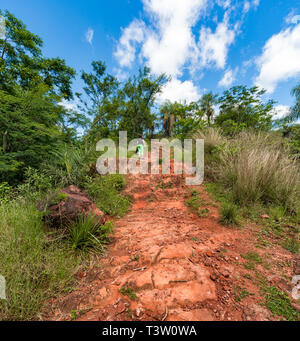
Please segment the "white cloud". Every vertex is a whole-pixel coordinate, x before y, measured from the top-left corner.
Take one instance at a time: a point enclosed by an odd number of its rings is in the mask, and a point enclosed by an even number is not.
[[[255,9],[259,6],[260,0],[252,0],[254,1],[249,0],[245,0],[244,2],[243,9],[243,13],[245,13],[249,12],[249,10],[253,7]]]
[[[252,5],[253,3],[254,8],[257,8],[259,6],[260,2],[260,0],[253,0]]]
[[[214,30],[203,25],[198,33],[193,30],[201,18],[207,16],[207,11],[211,9],[211,1],[205,0],[142,0],[144,7],[144,14],[148,20],[135,19],[123,30],[114,55],[121,69],[116,69],[117,75],[122,76],[123,68],[131,68],[137,59],[139,64],[144,63],[151,68],[152,73],[157,75],[163,73],[172,76],[172,81],[166,86],[162,95],[162,99],[194,101],[199,98],[198,88],[194,85],[193,80],[198,80],[204,69],[214,67],[220,69],[226,69],[228,51],[239,31],[243,19],[243,15],[238,22],[230,23],[231,12],[239,10],[237,6],[233,6],[231,0],[213,0],[224,9],[224,19],[220,22],[216,21],[216,26]],[[186,70],[192,79],[183,81],[181,77],[186,76]],[[252,8],[257,0],[249,0]]]
[[[217,4],[225,9],[229,8],[230,4],[231,4],[231,0],[217,0]]]
[[[142,52],[143,57],[147,60],[149,66],[154,73],[157,74],[164,72],[172,76],[181,76],[183,67],[190,59],[196,46],[192,30],[206,4],[206,0],[144,0],[145,8],[153,23],[153,29],[149,30],[145,41],[143,45]]]
[[[161,103],[167,100],[169,100],[172,102],[182,102],[186,101],[188,103],[199,100],[199,99],[201,95],[197,87],[194,85],[192,81],[185,81],[183,82],[177,79],[173,79],[165,85],[161,94],[158,96],[157,101]]]
[[[285,81],[300,74],[300,23],[298,25],[292,28],[290,27],[271,37],[264,46],[262,55],[256,61],[260,73],[256,79],[256,84],[265,89],[270,93],[274,92],[277,85],[280,81]]]
[[[290,108],[289,106],[281,105],[276,105],[271,113],[273,115],[273,119],[280,119],[286,116],[289,112]]]
[[[244,3],[243,12],[246,13],[250,10],[251,6],[251,3],[249,1],[245,1]]]
[[[118,46],[116,51],[114,55],[117,59],[121,67],[130,67],[134,61],[136,56],[136,44],[142,42],[144,38],[145,32],[145,26],[143,22],[135,19],[128,27],[124,29]]]
[[[201,28],[200,37],[198,45],[200,50],[200,61],[202,66],[205,67],[216,65],[215,66],[220,69],[224,69],[226,64],[227,57],[229,46],[234,42],[235,36],[235,30],[229,28],[228,18],[228,14],[225,14],[223,22],[218,24],[218,25],[214,34],[210,28],[203,27]]]
[[[90,44],[92,45],[94,34],[94,30],[90,28],[89,28],[85,35],[86,41]]]
[[[58,103],[60,105],[66,109],[72,111],[77,111],[77,107],[76,103],[65,100],[67,99],[62,99],[62,101]]]
[[[300,20],[300,15],[294,15],[292,11],[286,18],[285,20],[287,24],[297,24]]]
[[[129,77],[130,76],[129,73],[119,68],[114,68],[113,71],[115,75],[118,80],[119,81],[121,82],[127,80]]]
[[[229,70],[228,68],[224,74],[223,78],[219,81],[218,86],[223,87],[227,87],[231,86],[234,81],[235,81],[235,77],[237,72],[237,69],[235,70],[234,71],[229,68]]]

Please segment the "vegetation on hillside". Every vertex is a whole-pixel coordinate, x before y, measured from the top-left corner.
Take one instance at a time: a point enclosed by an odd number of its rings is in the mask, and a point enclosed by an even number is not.
[[[165,74],[154,76],[148,67],[143,68],[135,75],[121,83],[113,75],[108,74],[104,61],[93,61],[91,73],[82,71],[80,75],[84,83],[81,93],[73,94],[72,87],[75,71],[59,58],[50,59],[42,55],[43,40],[29,31],[25,25],[11,13],[0,11],[0,15],[6,17],[7,39],[0,39],[0,274],[7,279],[7,301],[0,301],[0,320],[28,320],[38,318],[46,301],[55,295],[71,290],[75,284],[74,274],[93,257],[102,252],[109,239],[113,227],[111,223],[101,226],[95,225],[92,218],[81,218],[70,226],[66,234],[47,229],[43,222],[43,215],[37,209],[37,203],[58,190],[72,184],[87,192],[99,208],[107,215],[118,217],[123,215],[130,209],[130,199],[120,194],[126,185],[126,179],[121,175],[99,176],[94,168],[97,159],[96,144],[101,138],[117,138],[120,130],[127,131],[129,140],[142,135],[146,137],[189,138],[203,138],[205,142],[205,172],[208,190],[221,202],[221,223],[239,227],[247,219],[263,224],[264,231],[279,235],[282,247],[294,253],[299,253],[300,189],[300,125],[295,123],[300,116],[300,84],[291,90],[297,101],[285,119],[273,121],[274,101],[264,101],[264,91],[256,87],[236,86],[227,90],[221,95],[206,93],[197,101],[190,103],[167,102],[157,105],[157,96],[169,79]],[[76,110],[67,110],[63,103],[76,97],[80,100]],[[198,199],[195,194],[186,204],[193,209]],[[284,232],[280,222],[293,226],[288,234]],[[271,219],[264,223],[258,217],[266,212]],[[269,297],[279,295],[274,289],[268,293]],[[127,288],[122,294],[129,296]]]

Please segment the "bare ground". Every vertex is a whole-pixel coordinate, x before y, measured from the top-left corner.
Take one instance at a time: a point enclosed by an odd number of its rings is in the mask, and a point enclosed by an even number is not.
[[[219,222],[218,206],[209,197],[202,186],[187,187],[182,176],[174,174],[170,176],[158,175],[128,175],[128,185],[125,192],[133,198],[133,205],[130,213],[115,222],[115,231],[113,239],[100,263],[93,264],[87,271],[80,274],[78,287],[70,294],[52,300],[47,308],[49,314],[46,319],[55,320],[70,320],[76,310],[76,320],[109,321],[130,320],[159,321],[163,320],[171,321],[270,320],[280,320],[281,316],[275,316],[261,303],[265,301],[260,289],[259,279],[262,275],[270,286],[275,286],[284,292],[291,293],[292,285],[289,280],[294,274],[295,257],[275,243],[271,243],[267,249],[256,248],[259,227],[250,225],[240,228],[224,227]],[[197,189],[207,205],[208,213],[207,217],[199,217],[184,204],[193,189]],[[241,256],[253,251],[257,252],[264,261],[260,264],[256,264],[254,269],[244,268],[247,261]]]

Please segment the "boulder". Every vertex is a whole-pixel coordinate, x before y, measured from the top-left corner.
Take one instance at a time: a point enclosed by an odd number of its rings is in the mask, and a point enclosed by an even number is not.
[[[59,228],[65,226],[71,222],[76,221],[81,216],[87,216],[91,213],[95,218],[98,224],[105,224],[105,216],[103,212],[92,202],[87,194],[81,191],[78,187],[72,185],[54,194],[45,201],[38,204],[38,210],[45,212],[44,219],[45,223],[50,226]]]

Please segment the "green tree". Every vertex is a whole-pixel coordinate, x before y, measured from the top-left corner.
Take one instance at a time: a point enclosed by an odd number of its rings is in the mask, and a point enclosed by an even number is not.
[[[224,92],[223,96],[219,99],[220,107],[220,114],[216,117],[215,122],[216,125],[221,127],[229,134],[240,131],[243,129],[250,128],[258,130],[269,130],[272,126],[272,117],[271,113],[274,105],[274,101],[269,101],[265,103],[261,100],[261,96],[265,93],[265,90],[261,90],[257,87],[248,88],[245,86],[236,86]]]
[[[92,73],[87,73],[82,70],[81,77],[84,82],[85,86],[83,87],[84,95],[78,93],[76,94],[81,103],[80,108],[86,115],[92,119],[88,135],[89,138],[99,140],[100,138],[107,137],[117,130],[117,124],[120,118],[119,115],[121,100],[119,94],[119,83],[116,78],[106,72],[106,65],[101,61],[94,61],[92,64]]]
[[[201,99],[200,100],[200,107],[202,111],[203,111],[207,118],[208,125],[210,126],[212,121],[214,117],[215,112],[214,107],[218,102],[217,97],[217,95],[215,95],[211,92],[208,93],[203,95]]]
[[[139,135],[152,130],[156,117],[151,110],[153,108],[156,97],[156,95],[161,92],[163,85],[169,80],[164,73],[156,77],[152,76],[149,67],[145,67],[139,71],[138,75],[131,78],[126,82],[120,92],[120,97],[122,102],[120,110],[120,114],[121,118],[119,126],[119,130],[127,130],[129,138],[133,138],[138,137]]]
[[[174,133],[175,136],[183,140],[184,138],[191,137],[193,133],[204,126],[203,113],[199,107],[198,103],[192,101],[190,104],[184,103],[179,103],[175,102],[173,105],[176,120],[173,127]]]
[[[62,134],[58,123],[61,119],[64,109],[56,104],[57,100],[54,95],[48,95],[49,88],[44,85],[42,85],[34,89],[28,90],[24,90],[19,86],[14,89],[15,95],[12,95],[0,89],[0,133],[2,137],[2,144],[0,148],[0,181],[10,181],[21,180],[26,167],[30,166],[34,167],[38,167],[41,161],[48,157],[49,153],[56,148]]]
[[[76,126],[84,124],[85,118],[78,112],[67,110],[60,104],[62,100],[72,98],[71,82],[75,74],[74,70],[66,65],[64,60],[58,58],[50,59],[43,57],[41,49],[43,43],[41,38],[27,30],[26,26],[12,14],[7,11],[4,13],[0,10],[0,15],[4,16],[6,25],[6,35],[0,39],[0,181],[8,181],[13,182],[22,180],[26,166],[38,167],[43,160],[47,159],[50,152],[59,147],[62,143],[74,141],[76,133]]]
[[[57,58],[46,58],[42,56],[41,49],[43,45],[42,39],[29,31],[24,23],[8,11],[2,12],[0,9],[0,15],[5,18],[6,32],[4,39],[0,39],[0,90],[4,90],[11,94],[16,84],[20,85],[24,89],[29,90],[43,83],[47,85],[50,92],[68,99],[72,98],[72,91],[71,89],[72,79],[75,75],[75,71],[66,65],[64,60]]]
[[[178,109],[179,109],[179,105],[177,102],[173,103],[167,99],[160,108],[161,118],[163,122],[163,126],[164,132],[167,136],[172,137],[173,135],[173,131],[174,125],[179,114]]]
[[[296,104],[292,107],[290,113],[287,117],[287,120],[291,122],[295,121],[300,118],[300,84],[297,85],[297,86],[292,89],[292,95],[295,96],[296,100]]]

